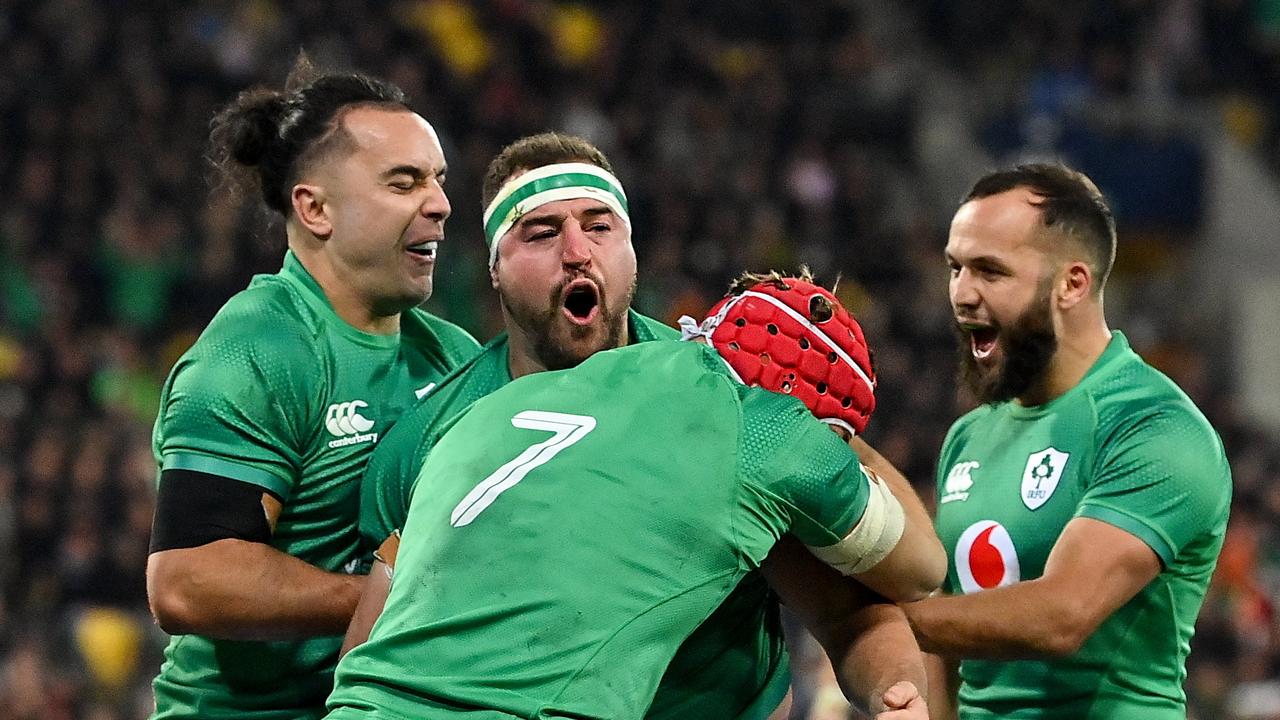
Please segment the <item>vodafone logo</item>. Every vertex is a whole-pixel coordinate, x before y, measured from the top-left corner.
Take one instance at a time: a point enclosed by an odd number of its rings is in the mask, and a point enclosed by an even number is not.
[[[996,521],[984,520],[972,524],[961,534],[955,549],[955,566],[962,590],[968,593],[1010,585],[1020,580],[1020,568],[1016,551],[1008,531]]]

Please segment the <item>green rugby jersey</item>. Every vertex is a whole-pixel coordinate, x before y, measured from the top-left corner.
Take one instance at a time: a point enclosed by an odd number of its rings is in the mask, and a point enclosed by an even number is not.
[[[342,660],[330,704],[331,717],[641,718],[678,646],[722,603],[786,531],[817,547],[836,543],[860,517],[867,499],[867,481],[852,451],[793,398],[743,386],[730,379],[716,352],[699,344],[661,341],[600,353],[573,370],[533,374],[487,396],[451,422],[423,464],[421,488],[412,497],[387,607],[368,640]]]
[[[478,344],[462,329],[415,308],[403,314],[398,335],[372,335],[354,329],[336,315],[318,285],[290,251],[278,274],[256,276],[247,288],[230,299],[172,371],[165,385],[152,443],[160,469],[192,469],[258,485],[284,502],[271,545],[327,571],[353,571],[358,563],[358,483],[371,450],[397,417],[415,401],[415,391],[440,379],[475,353]],[[218,640],[183,634],[171,639],[155,688],[158,718],[241,718],[291,720],[321,716],[342,637],[326,637],[294,642],[254,642]]]
[[[1008,718],[1079,720],[1156,720],[1185,718],[1185,664],[1193,628],[1222,544],[1231,496],[1230,470],[1219,437],[1183,391],[1132,351],[1123,335],[1116,331],[1105,351],[1077,386],[1044,406],[1024,407],[1012,402],[983,406],[959,419],[948,434],[939,463],[937,529],[951,560],[945,588],[949,593],[971,593],[1041,576],[1050,551],[1065,525],[1074,517],[1087,517],[1111,524],[1141,538],[1158,556],[1163,567],[1158,577],[1103,623],[1076,654],[1062,659],[1010,661],[962,660],[959,715],[965,719]]]
[[[775,596],[759,573],[749,573],[719,609],[693,633],[675,656],[646,717],[650,720],[678,720],[699,717],[745,720],[763,720],[780,704],[790,684],[788,659]],[[446,378],[415,406],[405,412],[371,455],[361,487],[360,528],[367,555],[377,548],[394,530],[402,528],[428,449],[432,431],[480,398],[511,382],[506,333],[502,333],[487,344],[480,354]],[[631,310],[629,336],[634,343],[678,337],[675,330]]]
[[[486,344],[478,354],[423,393],[423,397],[403,413],[369,457],[361,487],[359,526],[367,558],[394,531],[402,528],[412,494],[429,447],[427,442],[437,428],[476,401],[511,382],[507,332],[502,332]],[[629,310],[629,337],[632,343],[676,339],[677,331],[651,318]]]

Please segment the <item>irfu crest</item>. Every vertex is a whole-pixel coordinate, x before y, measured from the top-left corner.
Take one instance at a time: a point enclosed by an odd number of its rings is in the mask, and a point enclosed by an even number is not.
[[[1069,458],[1069,454],[1050,448],[1031,454],[1028,458],[1021,485],[1021,495],[1025,506],[1034,511],[1046,503],[1056,489]]]

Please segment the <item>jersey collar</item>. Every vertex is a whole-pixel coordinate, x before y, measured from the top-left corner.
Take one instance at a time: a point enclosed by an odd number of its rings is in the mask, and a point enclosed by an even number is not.
[[[400,339],[399,333],[385,335],[368,333],[360,330],[349,324],[336,313],[320,285],[291,250],[287,250],[278,275],[299,290],[305,302],[317,312],[327,318],[340,334],[366,346],[381,348],[398,347]]]
[[[1035,418],[1044,415],[1081,392],[1086,392],[1090,386],[1106,375],[1106,370],[1121,358],[1134,355],[1125,335],[1120,330],[1111,330],[1112,336],[1102,353],[1077,384],[1061,395],[1046,403],[1029,407],[1023,406],[1013,401],[1008,401],[1004,404],[1012,415],[1019,418]]]

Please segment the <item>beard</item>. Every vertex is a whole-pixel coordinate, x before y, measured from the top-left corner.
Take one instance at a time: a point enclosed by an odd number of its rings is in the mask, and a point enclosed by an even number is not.
[[[574,367],[597,352],[621,347],[628,320],[627,313],[636,288],[634,279],[618,308],[612,306],[605,292],[605,285],[601,277],[592,272],[565,278],[552,289],[544,306],[537,307],[523,304],[499,289],[500,301],[512,320],[532,340],[534,353],[539,363],[548,370],[560,370]],[[598,321],[586,326],[569,323],[563,316],[562,298],[566,285],[584,276],[595,282],[598,292]]]
[[[1044,378],[1050,362],[1057,349],[1057,340],[1053,325],[1051,309],[1051,295],[1046,291],[1040,300],[1035,301],[1012,323],[998,330],[1003,358],[993,367],[982,367],[973,355],[970,333],[956,326],[960,356],[959,381],[980,404],[998,403],[1024,395]]]

